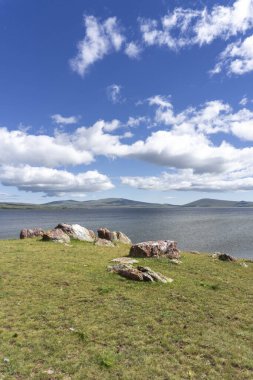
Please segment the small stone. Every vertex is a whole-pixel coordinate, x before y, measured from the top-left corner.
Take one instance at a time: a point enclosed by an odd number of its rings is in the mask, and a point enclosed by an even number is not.
[[[191,251],[188,253],[193,254],[200,255],[200,252],[198,251]]]
[[[4,360],[3,358],[4,363],[9,363],[11,361],[9,359],[5,357]]]
[[[169,259],[169,263],[170,262],[177,265],[183,264],[181,263],[183,262],[177,259]]]
[[[243,267],[248,268],[248,264],[244,263],[246,262],[242,262],[239,264]]]

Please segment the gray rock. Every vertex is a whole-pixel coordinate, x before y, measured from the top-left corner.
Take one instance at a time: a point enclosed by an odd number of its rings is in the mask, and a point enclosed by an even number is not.
[[[44,233],[44,231],[40,228],[38,228],[28,229],[25,228],[20,231],[20,239],[32,238],[37,237],[42,237]]]
[[[44,232],[42,239],[44,241],[51,241],[61,243],[70,243],[70,237],[64,232],[60,229],[57,228],[50,231]]]
[[[97,238],[95,242],[95,245],[98,246],[104,246],[111,247],[115,247],[115,245],[110,241],[105,239]]]
[[[71,225],[62,223],[57,226],[56,225],[56,229],[60,229],[70,237],[70,238],[82,241],[93,242],[94,242],[95,238],[95,234],[93,231],[89,230],[86,228],[77,224],[75,224]]]
[[[140,266],[136,268],[129,264],[118,264],[108,267],[109,272],[110,271],[116,273],[123,277],[136,281],[160,282],[165,283],[169,283],[173,281],[172,279],[167,278],[160,273],[152,271],[150,268]]]
[[[119,231],[111,231],[106,228],[99,228],[97,232],[98,232],[98,236],[99,238],[108,240],[114,242],[119,242],[125,244],[131,244],[131,241],[123,232]]]

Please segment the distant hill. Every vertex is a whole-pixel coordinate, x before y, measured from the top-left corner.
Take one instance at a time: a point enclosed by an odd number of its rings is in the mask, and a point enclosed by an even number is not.
[[[169,204],[164,204],[143,202],[125,199],[123,198],[107,198],[106,199],[83,201],[67,200],[59,201],[55,201],[43,204],[35,204],[13,203],[0,203],[0,209],[36,209],[69,208],[73,209],[78,208],[78,209],[82,208],[86,209],[91,208],[159,208],[176,207]]]
[[[200,207],[219,208],[227,208],[236,207],[240,208],[247,207],[253,207],[253,202],[239,201],[231,201],[212,199],[207,198],[205,199],[201,199],[184,205],[183,207]]]
[[[170,204],[166,204],[150,203],[137,201],[121,198],[106,198],[106,199],[83,201],[66,200],[68,201],[56,201],[44,204],[43,206],[51,207],[55,207],[86,208],[102,208],[123,207],[137,207],[146,208],[155,207],[153,208],[162,207],[176,207]]]
[[[150,203],[146,202],[137,201],[121,198],[108,198],[104,199],[83,201],[69,200],[55,201],[47,203],[41,204],[12,203],[11,202],[3,203],[5,202],[0,203],[0,209],[64,209],[66,208],[71,209],[75,209],[108,208],[171,208],[180,207],[195,208],[199,207],[210,208],[230,208],[234,207],[241,208],[253,207],[253,202],[239,201],[229,201],[213,199],[201,199],[181,206],[169,204]]]

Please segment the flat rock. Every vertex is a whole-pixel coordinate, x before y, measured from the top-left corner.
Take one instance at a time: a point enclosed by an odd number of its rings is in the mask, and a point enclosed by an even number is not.
[[[111,260],[112,262],[116,262],[124,264],[133,264],[138,263],[138,260],[130,258],[131,257],[118,257],[120,258],[116,258]]]
[[[118,274],[123,277],[136,281],[161,282],[164,283],[171,283],[173,280],[164,276],[161,273],[155,272],[148,267],[145,267],[139,266],[136,268],[129,264],[124,264],[120,263],[122,264],[118,264],[111,266],[109,266],[108,269],[110,271]]]
[[[177,242],[168,240],[161,240],[157,241],[152,241],[142,242],[131,246],[129,256],[134,257],[167,257],[171,259],[179,259],[180,257],[180,252],[177,248]]]
[[[39,228],[36,228],[30,229],[25,228],[20,231],[20,239],[32,238],[37,237],[42,237],[44,233],[43,229]]]
[[[60,229],[57,228],[50,231],[44,232],[42,239],[44,241],[52,241],[60,243],[70,243],[70,237],[64,232]]]
[[[90,242],[94,242],[95,238],[95,233],[92,231],[80,225],[76,224],[71,225],[63,223],[56,225],[56,229],[60,229],[71,238],[77,240]]]
[[[97,238],[95,242],[95,245],[98,246],[104,246],[111,247],[115,247],[115,245],[110,241],[105,239]]]

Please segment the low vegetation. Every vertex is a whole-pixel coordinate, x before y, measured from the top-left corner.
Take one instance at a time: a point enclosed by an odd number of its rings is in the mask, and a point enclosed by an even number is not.
[[[114,248],[97,247],[90,243],[74,242],[69,246],[29,239],[22,241],[0,241],[1,295],[0,378],[6,380],[48,379],[115,380],[160,379],[164,380],[201,379],[244,379],[253,379],[253,315],[252,311],[253,293],[253,263],[249,263],[247,268],[238,263],[222,262],[205,255],[182,254],[182,265],[169,264],[167,259],[140,259],[140,263],[174,279],[172,284],[147,283],[130,281],[105,270],[112,258],[127,255],[129,249],[126,245]]]

